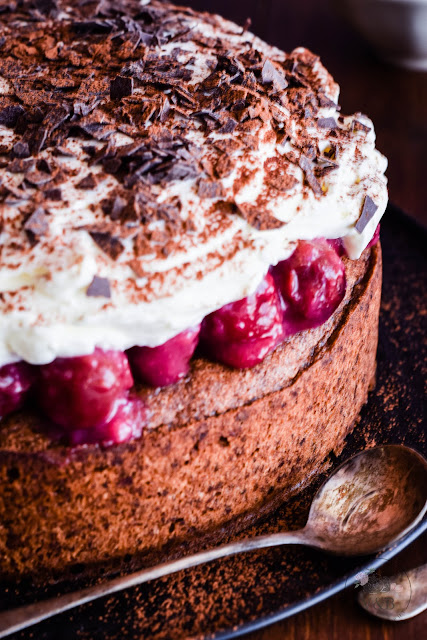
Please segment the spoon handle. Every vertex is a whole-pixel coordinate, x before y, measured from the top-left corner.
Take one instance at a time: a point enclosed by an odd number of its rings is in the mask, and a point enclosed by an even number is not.
[[[102,597],[145,582],[224,557],[253,550],[288,544],[313,544],[306,536],[306,530],[300,530],[290,533],[279,533],[248,539],[225,545],[176,560],[145,569],[122,577],[116,578],[106,583],[94,586],[53,598],[0,613],[0,639],[60,613]]]

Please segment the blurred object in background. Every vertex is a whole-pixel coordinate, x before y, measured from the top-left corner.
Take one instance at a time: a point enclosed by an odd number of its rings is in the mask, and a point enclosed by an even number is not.
[[[427,0],[334,0],[335,6],[372,46],[379,56],[387,61],[409,69],[427,71]]]

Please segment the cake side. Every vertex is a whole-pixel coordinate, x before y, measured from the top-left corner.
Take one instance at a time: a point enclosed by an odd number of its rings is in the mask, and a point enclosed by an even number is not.
[[[3,439],[0,454],[0,537],[1,575],[8,578],[64,573],[78,563],[86,567],[104,561],[104,567],[120,564],[129,554],[146,561],[164,558],[167,551],[184,542],[190,547],[201,535],[210,534],[213,542],[220,542],[226,531],[237,531],[301,489],[324,465],[327,454],[341,446],[367,398],[369,386],[374,378],[381,282],[381,250],[379,245],[369,250],[363,275],[355,285],[349,302],[338,316],[326,342],[308,365],[302,367],[289,385],[219,414],[173,426],[166,424],[147,432],[142,439],[105,450],[96,447],[78,448],[64,456],[55,447],[43,445],[43,436],[28,429],[24,417],[16,417]],[[244,372],[232,371],[232,383],[237,395]],[[14,432],[19,439],[19,450],[10,450]],[[285,345],[274,353],[274,357],[286,359]],[[267,374],[262,368],[258,372],[260,379]]]

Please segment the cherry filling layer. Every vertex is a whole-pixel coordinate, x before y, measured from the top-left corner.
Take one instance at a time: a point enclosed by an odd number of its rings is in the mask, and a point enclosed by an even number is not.
[[[30,395],[52,426],[50,431],[54,436],[64,438],[70,445],[91,444],[111,445],[140,437],[149,414],[143,402],[132,390],[135,381],[156,387],[163,387],[177,382],[188,374],[192,356],[197,348],[208,357],[229,366],[242,369],[252,367],[261,361],[287,337],[300,331],[321,325],[334,313],[344,297],[346,285],[345,270],[341,257],[345,252],[341,241],[320,239],[310,241],[300,241],[291,257],[271,268],[255,292],[244,299],[228,304],[207,316],[199,326],[188,329],[158,347],[134,347],[125,353],[117,351],[105,351],[98,348],[90,355],[68,358],[58,358],[49,364],[36,367],[20,362],[0,367],[0,418],[22,407]],[[370,246],[379,240],[379,225]]]

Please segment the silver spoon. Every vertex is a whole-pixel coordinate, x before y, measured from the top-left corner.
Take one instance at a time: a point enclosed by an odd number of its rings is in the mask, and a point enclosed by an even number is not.
[[[330,553],[341,555],[361,555],[374,553],[402,537],[419,522],[427,511],[427,462],[419,453],[400,445],[387,445],[370,449],[355,456],[342,464],[318,491],[312,503],[306,526],[301,530],[267,535],[239,541],[114,579],[106,583],[12,610],[0,613],[0,638],[82,604],[136,585],[220,558],[243,552],[287,544],[302,544],[319,548]]]
[[[399,621],[408,619],[416,616],[427,609],[427,564],[414,569],[402,572],[394,576],[376,578],[369,580],[366,586],[359,592],[358,599],[360,605],[367,611],[373,615],[389,621]]]

